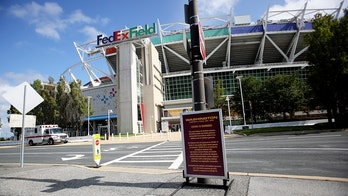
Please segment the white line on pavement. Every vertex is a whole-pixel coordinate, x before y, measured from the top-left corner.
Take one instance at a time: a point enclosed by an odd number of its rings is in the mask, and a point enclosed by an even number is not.
[[[315,138],[320,138],[335,137],[339,137],[343,135],[325,135],[313,136],[307,135],[305,136],[300,136],[292,137],[288,137],[288,139],[300,139]]]
[[[102,164],[100,165],[105,166],[113,163],[118,162],[129,157],[131,157],[138,154],[151,149],[161,145],[167,142],[168,141],[163,141],[165,142],[162,142],[158,144],[151,146],[147,148],[133,153],[119,158]]]
[[[132,158],[146,158],[161,157],[176,157],[179,155],[148,155],[150,156],[142,155],[134,155],[136,156],[132,156]]]
[[[172,164],[168,169],[178,169],[181,164],[182,164],[183,160],[183,154],[181,151],[181,153],[178,157]]]
[[[158,160],[144,161],[121,161],[123,160],[117,162],[126,163],[170,163],[174,161],[175,160]]]

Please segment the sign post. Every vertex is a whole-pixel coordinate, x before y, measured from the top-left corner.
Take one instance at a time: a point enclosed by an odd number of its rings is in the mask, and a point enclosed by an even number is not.
[[[189,177],[206,178],[214,178],[223,179],[225,189],[229,178],[226,155],[225,143],[221,109],[215,109],[213,110],[208,110],[182,113],[181,118],[182,134],[184,151],[184,179],[185,177],[188,184],[189,182]]]
[[[20,166],[23,167],[24,163],[24,150],[25,128],[25,114],[30,111],[42,102],[45,100],[31,87],[31,85],[27,82],[23,82],[23,83],[8,91],[4,94],[3,95],[4,98],[19,111],[22,113],[22,136],[21,149]],[[23,92],[23,96],[18,96],[18,92],[22,92],[21,91]]]
[[[100,168],[101,152],[100,135],[101,134],[94,134],[93,137],[93,154],[94,160],[96,164],[97,169],[99,166]]]

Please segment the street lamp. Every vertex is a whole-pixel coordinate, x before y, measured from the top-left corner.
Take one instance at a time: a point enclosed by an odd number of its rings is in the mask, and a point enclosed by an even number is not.
[[[229,102],[230,100],[229,96],[226,96],[226,99],[228,106],[229,122],[229,127],[228,130],[230,134],[231,132],[231,120],[230,107],[230,103]]]
[[[242,89],[242,85],[241,80],[243,76],[242,75],[240,76],[235,77],[239,80],[240,86],[241,99],[242,105],[243,117],[244,123],[244,127],[246,124],[245,114],[244,103]]]
[[[88,128],[88,137],[90,134],[90,100],[92,97],[91,96],[87,96],[88,102],[88,122],[87,126]]]
[[[107,136],[108,140],[110,136],[110,113],[114,112],[110,109],[108,111],[108,138]]]

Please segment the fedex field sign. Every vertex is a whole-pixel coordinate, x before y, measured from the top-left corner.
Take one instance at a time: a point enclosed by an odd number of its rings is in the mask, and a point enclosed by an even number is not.
[[[128,41],[140,38],[144,38],[152,36],[157,35],[156,24],[157,23],[152,23],[152,25],[145,24],[144,27],[140,26],[133,27],[128,29],[114,31],[112,35],[110,36],[97,35],[97,47],[99,46],[108,45],[112,43]]]

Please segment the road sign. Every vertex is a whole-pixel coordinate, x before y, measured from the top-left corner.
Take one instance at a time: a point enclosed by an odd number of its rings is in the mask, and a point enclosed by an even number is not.
[[[24,165],[24,142],[25,134],[24,130],[25,126],[25,114],[32,110],[34,108],[42,102],[45,100],[31,87],[31,85],[27,82],[23,82],[23,83],[11,89],[4,94],[3,95],[4,98],[19,111],[22,113],[22,134],[21,151],[20,166],[23,167]],[[23,92],[23,96],[20,96],[22,92]]]
[[[26,114],[42,102],[45,100],[31,87],[31,85],[27,82],[25,82],[11,89],[4,94],[3,95],[4,98],[19,111],[23,114]],[[25,91],[24,96],[21,96],[23,91]]]
[[[100,166],[101,154],[101,149],[100,138],[100,134],[94,134],[93,137],[93,154],[94,160],[98,168]]]
[[[10,114],[10,119],[9,126],[13,128],[21,128],[22,126],[23,118],[22,120],[23,116],[19,114]],[[35,127],[36,125],[36,116],[34,115],[25,115],[25,121],[24,123],[26,127]]]

